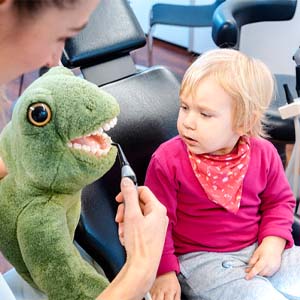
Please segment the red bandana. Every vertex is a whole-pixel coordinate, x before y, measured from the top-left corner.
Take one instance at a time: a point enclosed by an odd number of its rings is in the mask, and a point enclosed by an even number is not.
[[[188,152],[190,161],[195,174],[197,178],[210,200],[222,206],[229,211],[235,213],[239,210],[242,192],[243,180],[247,171],[250,158],[250,142],[248,137],[243,136],[239,140],[236,153],[232,153],[224,155],[216,155],[202,154],[198,155]]]

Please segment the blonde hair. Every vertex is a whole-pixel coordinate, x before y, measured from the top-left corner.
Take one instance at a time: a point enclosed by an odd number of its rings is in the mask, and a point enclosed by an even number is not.
[[[269,69],[264,63],[257,59],[251,58],[247,56],[239,51],[231,49],[215,49],[207,52],[201,55],[188,69],[185,74],[181,85],[180,96],[191,94],[195,95],[199,82],[205,78],[209,77],[214,79],[225,91],[233,100],[232,123],[233,130],[238,130],[249,136],[266,136],[262,125],[265,112],[271,101],[274,94],[274,79]]]

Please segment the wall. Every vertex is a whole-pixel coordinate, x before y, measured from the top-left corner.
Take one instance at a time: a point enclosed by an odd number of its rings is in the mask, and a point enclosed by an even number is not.
[[[243,27],[241,34],[241,45],[240,49],[246,53],[261,59],[263,61],[270,67],[273,73],[290,74],[295,75],[295,62],[291,59],[300,45],[300,1],[297,1],[297,7],[294,18],[290,21],[272,22],[266,22],[250,24]]]
[[[252,56],[262,59],[271,69],[273,73],[291,74],[294,75],[294,70],[295,64],[291,58],[300,45],[300,1],[298,1],[298,6],[294,17],[291,21],[271,22],[264,22],[246,25],[242,28],[240,50]],[[205,51],[216,47],[211,37],[211,28],[198,28],[193,31],[186,28],[176,27],[163,25],[159,25],[155,27],[154,36],[172,43],[188,48],[189,46],[189,34],[194,34],[192,50],[197,53],[201,53]],[[196,5],[203,4],[210,4],[213,0],[146,0],[130,0],[131,5],[145,33],[147,33],[149,28],[148,22],[150,9],[153,4],[158,2],[180,4],[188,4],[195,3]]]

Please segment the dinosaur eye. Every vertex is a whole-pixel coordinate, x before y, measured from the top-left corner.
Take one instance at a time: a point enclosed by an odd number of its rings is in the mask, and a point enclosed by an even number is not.
[[[51,119],[51,111],[49,107],[49,106],[44,103],[35,103],[28,108],[28,118],[29,120],[33,125],[41,127],[46,125]]]

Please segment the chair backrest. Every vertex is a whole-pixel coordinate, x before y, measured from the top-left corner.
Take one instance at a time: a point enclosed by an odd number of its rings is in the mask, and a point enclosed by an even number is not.
[[[144,46],[146,43],[146,39],[144,33],[127,1],[121,0],[102,0],[93,13],[87,26],[74,38],[68,40],[65,45],[62,58],[62,63],[69,68],[81,67],[80,68],[85,78],[99,86],[125,77],[131,75],[137,71],[128,53],[134,49]]]
[[[177,134],[176,124],[178,109],[178,103],[179,83],[172,73],[163,67],[154,67],[138,72],[134,66],[126,69],[126,75],[124,76],[123,66],[120,62],[120,57],[130,61],[130,50],[142,46],[141,29],[126,0],[102,0],[99,7],[93,15],[90,23],[80,35],[68,41],[65,48],[64,61],[66,65],[80,67],[86,79],[98,84],[104,90],[115,96],[119,103],[121,111],[116,127],[108,132],[114,142],[119,143],[136,174],[139,184],[143,184],[147,166],[153,152],[159,145]],[[125,261],[125,251],[119,242],[117,225],[114,220],[117,206],[115,198],[119,191],[120,177],[120,167],[117,160],[113,167],[106,175],[83,190],[82,197],[82,211],[80,221],[76,231],[75,239],[101,266],[109,280],[112,280],[121,268]],[[127,26],[131,26],[130,37],[128,42]],[[108,50],[107,39],[111,41]],[[133,46],[128,47],[129,40]],[[109,77],[102,73],[107,72]],[[108,14],[113,16],[107,18]]]
[[[216,8],[213,16],[212,37],[217,46],[224,48],[238,48],[239,46],[241,27],[247,24],[264,21],[280,21],[292,19],[295,13],[297,4],[297,0],[255,0],[257,1],[249,0],[227,0]]]
[[[178,26],[197,27],[204,27],[211,26],[212,22],[212,17],[215,10],[224,0],[216,0],[209,4],[187,5],[183,5],[162,3],[158,3],[154,4],[151,8],[150,15],[150,27],[156,24],[174,25]]]

